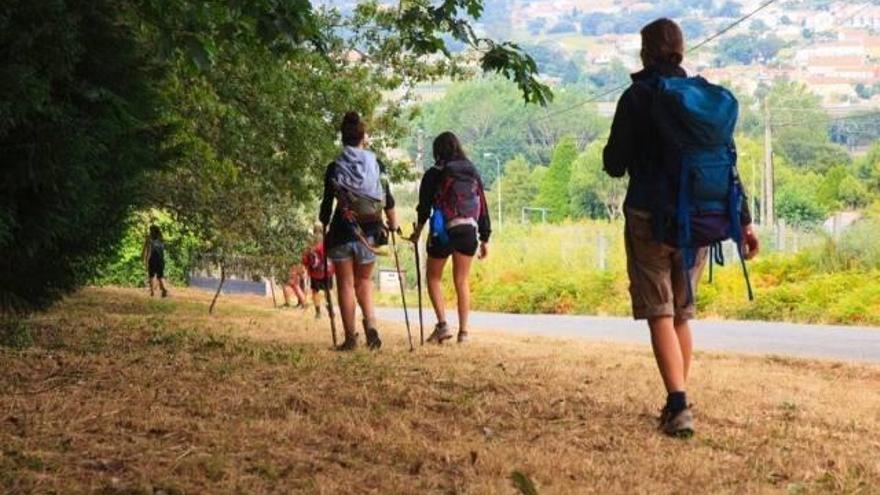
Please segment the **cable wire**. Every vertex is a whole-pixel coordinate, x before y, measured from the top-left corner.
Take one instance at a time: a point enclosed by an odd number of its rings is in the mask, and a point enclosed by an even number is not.
[[[746,20],[752,17],[762,10],[763,10],[779,0],[767,0],[751,11],[705,39],[696,45],[688,49],[685,53],[691,53],[695,51],[728,32]],[[630,83],[626,82],[603,92],[592,96],[582,101],[560,110],[553,112],[548,112],[543,116],[534,120],[542,121],[569,112],[589,103],[594,102],[628,87]]]

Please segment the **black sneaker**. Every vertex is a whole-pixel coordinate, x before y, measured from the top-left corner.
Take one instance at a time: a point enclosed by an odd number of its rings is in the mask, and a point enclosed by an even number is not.
[[[357,339],[357,334],[352,335],[346,335],[343,343],[336,347],[336,351],[353,351],[357,348],[358,344]]]
[[[366,339],[367,346],[372,350],[377,350],[381,348],[382,342],[379,336],[378,331],[374,328],[370,328],[365,331]]]

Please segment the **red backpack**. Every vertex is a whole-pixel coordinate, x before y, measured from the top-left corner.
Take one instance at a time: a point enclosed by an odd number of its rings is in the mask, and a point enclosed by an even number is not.
[[[441,211],[446,222],[456,219],[468,219],[479,220],[481,215],[484,202],[482,184],[478,171],[468,160],[448,162],[443,166],[440,184],[435,199],[435,208]]]

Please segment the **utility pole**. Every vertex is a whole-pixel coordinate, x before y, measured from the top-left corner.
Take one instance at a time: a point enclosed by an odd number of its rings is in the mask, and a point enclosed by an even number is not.
[[[774,175],[773,160],[771,118],[769,107],[769,101],[765,97],[764,104],[764,154],[763,185],[763,199],[761,211],[761,223],[765,226],[771,226],[775,225],[774,201]]]

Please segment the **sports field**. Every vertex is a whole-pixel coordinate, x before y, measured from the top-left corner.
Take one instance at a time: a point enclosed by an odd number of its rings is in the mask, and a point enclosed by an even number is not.
[[[407,349],[402,326],[382,326],[386,345],[378,354],[361,350],[346,355],[330,351],[327,321],[316,322],[310,312],[275,310],[264,298],[222,298],[215,316],[207,315],[208,293],[176,289],[171,300],[151,299],[137,290],[85,289],[26,324],[33,339],[17,338],[18,348],[0,346],[0,493],[182,494],[187,493],[790,493],[880,493],[880,367],[789,359],[697,353],[690,387],[697,420],[697,435],[689,440],[668,439],[654,430],[663,395],[649,348],[520,337],[474,331],[469,345]]]

